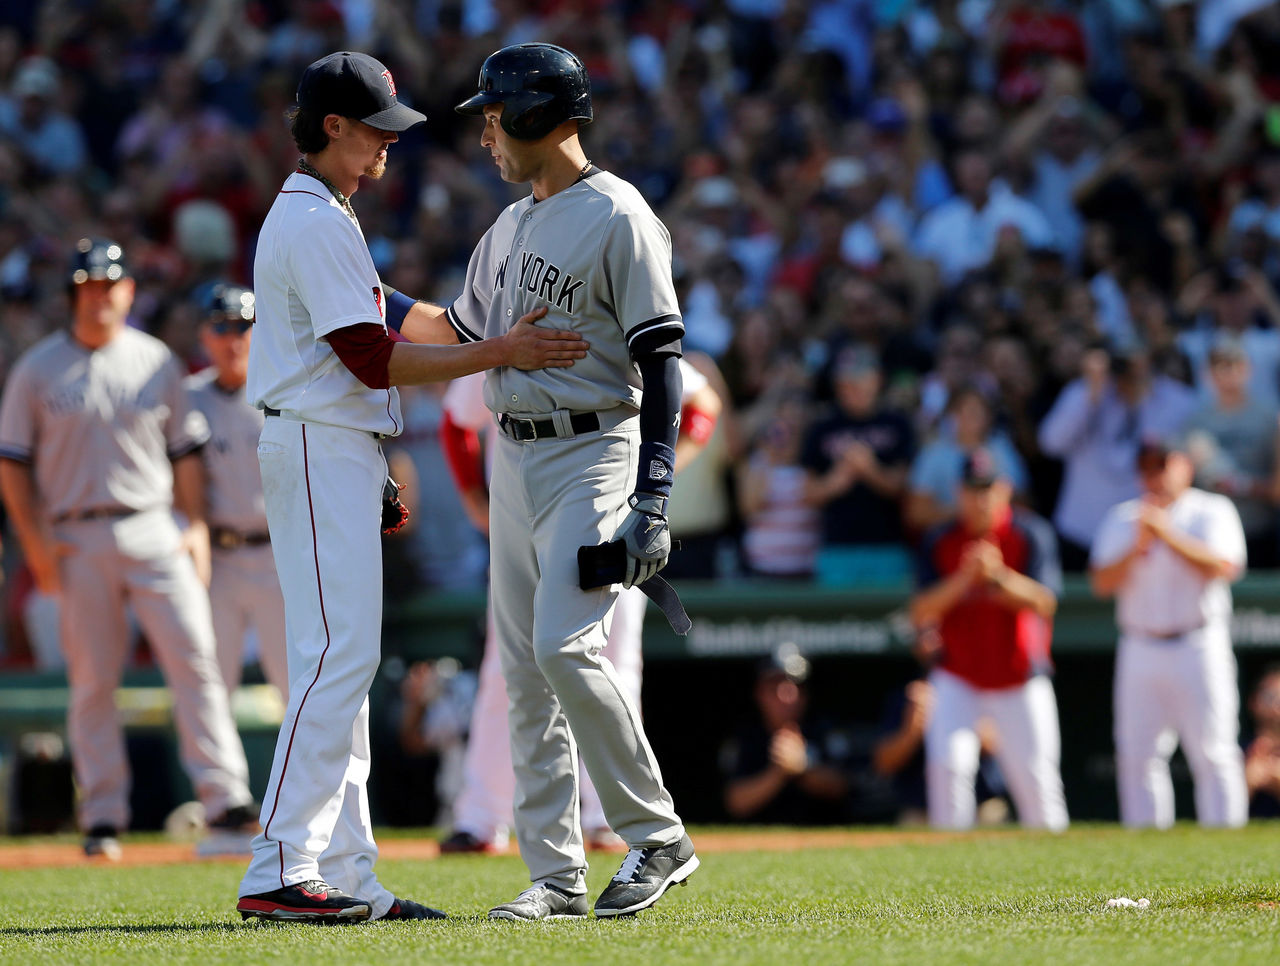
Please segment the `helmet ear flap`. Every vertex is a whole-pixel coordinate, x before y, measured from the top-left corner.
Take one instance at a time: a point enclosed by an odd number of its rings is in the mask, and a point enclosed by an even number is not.
[[[563,118],[556,116],[554,95],[546,92],[532,91],[523,91],[506,96],[501,121],[503,127],[510,136],[522,140],[537,140],[551,132]]]

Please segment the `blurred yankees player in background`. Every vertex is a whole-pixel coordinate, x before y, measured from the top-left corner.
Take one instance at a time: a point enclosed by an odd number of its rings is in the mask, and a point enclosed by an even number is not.
[[[1247,820],[1248,797],[1238,736],[1239,699],[1236,664],[1230,639],[1231,595],[1229,583],[1242,576],[1246,563],[1245,537],[1238,512],[1230,498],[1191,487],[1195,465],[1179,445],[1147,441],[1137,453],[1142,496],[1113,506],[1106,514],[1091,548],[1090,577],[1096,595],[1115,598],[1120,637],[1114,679],[1114,731],[1121,820],[1128,826],[1168,827],[1176,817],[1168,761],[1179,741],[1194,777],[1197,819],[1205,826],[1239,826]]]
[[[108,240],[85,238],[77,244],[72,260],[73,318],[70,328],[44,338],[18,360],[9,378],[0,407],[0,491],[38,587],[58,596],[70,691],[68,734],[79,796],[79,816],[86,855],[120,856],[118,833],[129,825],[129,773],[114,698],[128,654],[127,601],[144,631],[173,695],[181,759],[215,832],[233,834],[253,825],[256,809],[247,786],[247,766],[217,666],[208,595],[199,573],[207,573],[210,546],[202,509],[200,453],[210,434],[204,418],[189,405],[178,364],[164,343],[126,325],[135,290],[120,246]],[[175,506],[185,517],[185,532],[174,517]]]
[[[492,852],[504,849],[511,824],[515,781],[511,758],[506,689],[490,619],[462,772],[462,786],[453,807],[453,832],[440,843],[443,852]],[[485,535],[489,529],[489,497],[480,443],[481,430],[497,431],[496,423],[483,401],[483,376],[475,375],[453,381],[446,394],[441,437],[452,473],[470,520]],[[647,600],[641,589],[633,587],[619,594],[601,656],[611,662],[629,698],[640,708],[643,622]],[[682,404],[680,430],[675,449],[675,475],[692,461],[710,437],[722,407],[721,399],[702,374],[681,358]],[[609,827],[600,798],[585,770],[579,772],[583,842],[589,850],[615,849],[621,841]],[[673,501],[679,501],[679,487],[673,491]],[[485,452],[492,453],[491,441]]]
[[[617,541],[624,545],[623,585],[642,584],[664,566],[671,546],[665,511],[672,481],[681,393],[678,361],[683,325],[672,284],[670,235],[633,186],[591,165],[578,139],[578,126],[592,118],[589,78],[578,57],[550,44],[521,44],[495,51],[481,67],[477,93],[456,109],[483,118],[482,141],[505,181],[531,184],[531,195],[505,209],[472,254],[463,294],[448,308],[447,317],[463,343],[500,335],[531,307],[591,342],[590,355],[571,370],[529,373],[494,369],[485,380],[485,401],[500,425],[490,491],[490,585],[494,632],[509,696],[509,722],[516,787],[514,828],[533,886],[490,911],[491,918],[526,920],[587,915],[586,860],[579,820],[578,751],[601,798],[605,818],[631,849],[594,906],[597,917],[626,915],[651,906],[673,884],[687,880],[699,861],[664,785],[634,702],[611,664],[600,657],[619,585],[580,590],[579,549]]]
[[[207,283],[196,295],[201,346],[212,365],[185,381],[194,408],[203,413],[212,434],[202,453],[205,478],[204,496],[212,549],[210,592],[219,667],[229,693],[238,687],[242,677],[245,640],[250,628],[256,633],[260,663],[268,682],[287,700],[289,683],[286,663],[284,608],[271,549],[256,449],[264,422],[263,412],[247,403],[245,395],[249,347],[255,315],[254,294],[246,288],[223,282]]]
[[[291,132],[303,157],[275,200],[258,237],[254,275],[257,321],[250,349],[247,397],[267,415],[257,449],[273,552],[285,604],[289,700],[262,809],[263,830],[239,889],[241,915],[283,920],[438,919],[444,913],[395,896],[378,882],[366,786],[370,766],[368,691],[379,664],[382,606],[382,527],[388,468],[379,442],[403,428],[396,385],[448,379],[493,366],[570,366],[587,348],[573,333],[539,329],[523,318],[501,337],[466,346],[413,345],[392,341],[387,324],[417,341],[456,341],[446,326],[407,322],[413,300],[381,284],[349,199],[362,176],[381,177],[390,143],[425,117],[397,101],[392,72],[366,54],[339,51],[309,65],[299,83]]]

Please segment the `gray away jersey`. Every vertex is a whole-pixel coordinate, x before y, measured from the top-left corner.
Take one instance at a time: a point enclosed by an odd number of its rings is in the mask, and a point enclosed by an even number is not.
[[[484,401],[493,412],[548,413],[560,409],[595,411],[626,405],[640,407],[641,379],[627,348],[640,335],[661,331],[673,340],[684,332],[671,274],[670,235],[635,187],[607,172],[599,171],[538,203],[530,196],[507,208],[481,240],[469,263],[465,288],[446,313],[461,342],[501,336],[523,315],[545,305],[550,311],[536,324],[547,328],[572,330],[591,344],[588,356],[568,368],[523,371],[506,366],[488,371]]]
[[[209,425],[211,439],[201,452],[207,472],[207,517],[210,524],[247,533],[267,532],[267,525],[257,448],[265,417],[263,412],[249,405],[244,387],[228,392],[216,383],[216,368],[210,367],[190,377],[185,382],[193,407],[202,413]]]
[[[173,478],[171,462],[205,444],[209,433],[204,417],[191,408],[176,360],[162,341],[128,327],[104,347],[92,351],[63,330],[44,338],[21,357],[11,372],[0,408],[0,457],[32,464],[41,504],[49,518],[96,508],[150,509],[172,505]]]

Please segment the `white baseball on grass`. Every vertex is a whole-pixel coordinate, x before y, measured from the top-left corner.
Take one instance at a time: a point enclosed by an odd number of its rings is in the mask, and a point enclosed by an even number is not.
[[[1135,900],[1125,897],[1118,897],[1107,900],[1105,904],[1107,908],[1132,908],[1145,909],[1150,906],[1150,900],[1146,898],[1141,898]]]

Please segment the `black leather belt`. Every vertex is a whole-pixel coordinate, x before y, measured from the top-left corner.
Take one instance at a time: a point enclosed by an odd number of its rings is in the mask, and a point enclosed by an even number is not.
[[[133,515],[139,511],[131,508],[119,507],[95,507],[81,510],[69,511],[56,516],[51,520],[55,524],[70,521],[75,521],[99,519],[118,519]]]
[[[500,429],[509,437],[518,441],[529,441],[560,436],[556,428],[555,420],[551,418],[534,418],[516,417],[504,413],[498,415],[497,420]],[[595,412],[570,414],[569,425],[575,435],[597,431],[600,427],[600,420]]]
[[[210,527],[210,539],[211,545],[220,549],[231,550],[247,547],[259,546],[271,543],[269,532],[241,532],[233,529],[221,527]]]
[[[263,411],[266,416],[273,417],[281,417],[282,414],[280,410],[264,406]],[[371,431],[367,432],[376,440],[381,441],[387,438],[388,434]]]
[[[1195,632],[1203,629],[1206,625],[1202,623],[1194,626],[1185,628],[1178,630],[1165,632],[1143,631],[1138,632],[1138,636],[1142,636],[1154,640],[1164,642],[1175,641]]]

